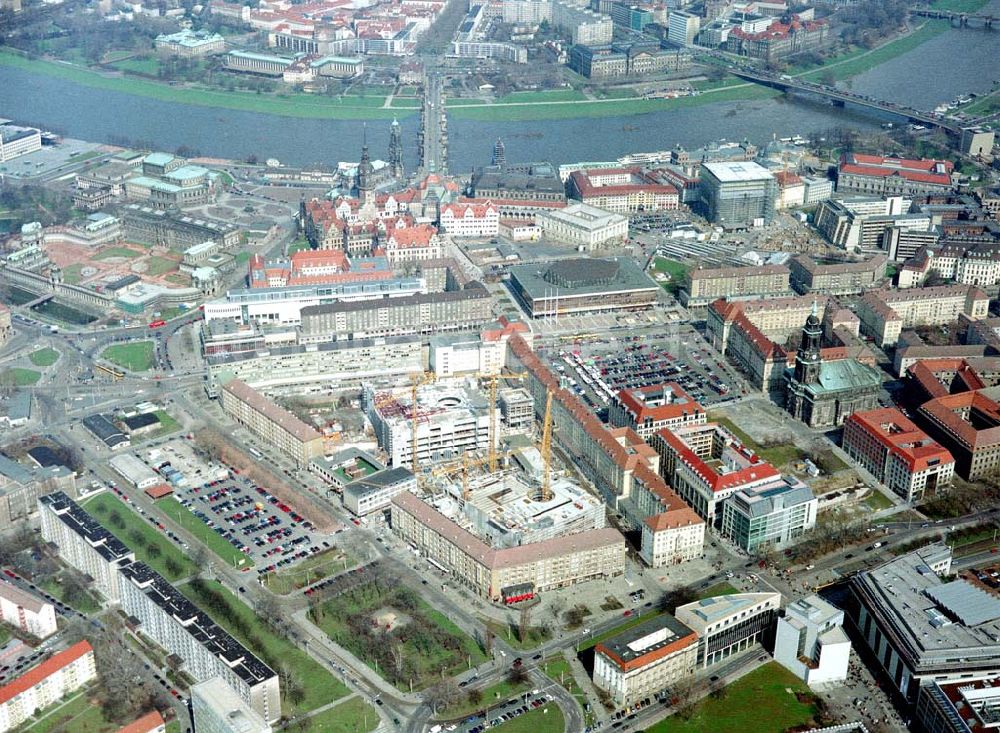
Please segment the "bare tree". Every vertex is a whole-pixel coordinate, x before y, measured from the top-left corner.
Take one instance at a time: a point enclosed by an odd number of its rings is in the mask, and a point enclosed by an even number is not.
[[[435,715],[437,715],[439,710],[447,707],[457,701],[460,695],[460,690],[452,679],[445,679],[427,689],[424,693],[424,702],[432,707]]]
[[[532,607],[530,604],[525,604],[520,608],[518,631],[519,641],[523,644],[527,642],[530,631],[530,626]]]

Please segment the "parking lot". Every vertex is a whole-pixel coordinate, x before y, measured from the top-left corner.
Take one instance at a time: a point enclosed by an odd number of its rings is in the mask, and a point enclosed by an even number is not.
[[[436,726],[430,731],[454,731],[458,733],[480,733],[485,730],[498,726],[530,711],[540,708],[553,701],[553,696],[536,689],[515,699],[491,708],[485,714],[478,714],[469,717],[460,723]]]
[[[704,343],[695,332],[677,336],[655,338],[634,335],[612,336],[556,350],[549,350],[546,355],[555,370],[566,377],[568,386],[595,410],[603,409],[618,391],[675,381],[693,398],[706,407],[722,404],[746,393],[744,381],[723,358]]]

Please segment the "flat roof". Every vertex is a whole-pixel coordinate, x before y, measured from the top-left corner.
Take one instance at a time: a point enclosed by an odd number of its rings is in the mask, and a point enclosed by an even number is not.
[[[511,276],[530,297],[538,300],[576,294],[580,295],[627,291],[658,291],[659,287],[636,263],[627,258],[575,258],[547,263],[537,263],[513,266],[509,270]]]
[[[696,642],[697,636],[693,630],[668,613],[664,613],[628,629],[598,644],[596,651],[603,653],[623,667],[635,667],[645,665]]]
[[[723,161],[721,162],[710,162],[702,163],[702,169],[707,170],[722,183],[737,182],[748,182],[774,179],[773,173],[759,164],[751,161]]]
[[[964,580],[959,579],[928,590],[927,595],[934,599],[953,616],[959,619],[963,623],[970,626],[976,626],[1000,618],[1000,599]]]

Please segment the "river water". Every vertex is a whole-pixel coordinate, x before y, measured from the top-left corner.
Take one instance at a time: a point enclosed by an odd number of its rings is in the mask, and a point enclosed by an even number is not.
[[[291,165],[331,164],[358,158],[362,127],[361,121],[303,119],[171,103],[78,85],[74,82],[0,66],[0,116],[51,127],[71,137],[112,143],[125,139],[148,143],[166,151],[188,146],[207,156],[243,159],[252,154],[262,159],[272,157]],[[885,119],[859,109],[836,108],[822,100],[794,97],[721,103],[621,117],[495,123],[449,119],[449,170],[459,175],[487,161],[495,138],[504,138],[508,162],[550,160],[556,163],[613,159],[625,153],[669,148],[678,143],[691,148],[722,138],[763,143],[773,136],[805,135],[839,126],[863,129],[875,127]],[[1000,29],[955,28],[847,82],[855,90],[880,98],[927,109],[971,91],[986,92],[1000,75]],[[374,157],[385,157],[388,144],[388,123],[367,122],[369,141]],[[416,114],[401,120],[409,169],[416,165]],[[986,10],[1000,15],[1000,0],[992,0]]]

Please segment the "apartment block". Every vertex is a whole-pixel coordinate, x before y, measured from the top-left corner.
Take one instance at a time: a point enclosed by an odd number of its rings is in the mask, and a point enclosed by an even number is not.
[[[88,641],[81,641],[51,657],[0,688],[0,732],[13,731],[37,711],[52,705],[71,692],[79,689],[97,678],[93,648]]]
[[[609,406],[609,423],[616,427],[623,427],[632,429],[647,442],[658,430],[690,424],[703,424],[708,420],[703,407],[675,383],[660,384],[632,389],[621,390],[612,400]]]
[[[17,586],[4,582],[0,582],[0,620],[40,639],[45,639],[57,631],[55,610],[53,605]]]
[[[789,261],[791,287],[800,294],[817,294],[838,296],[859,294],[874,287],[885,278],[887,259],[886,255],[877,255],[867,260],[858,262],[843,262],[820,264],[807,255],[798,255]]]
[[[945,325],[956,320],[962,315],[972,320],[986,318],[989,308],[989,297],[979,287],[968,285],[946,285],[924,288],[897,290],[881,290],[868,292],[858,302],[856,312],[861,321],[861,331],[873,338],[879,347],[891,347],[895,346],[903,329],[930,325]]]
[[[1000,245],[996,242],[969,242],[943,240],[922,248],[901,267],[897,279],[897,285],[901,288],[915,287],[921,284],[933,271],[942,278],[960,283],[984,287],[991,287],[1000,283]]]
[[[38,498],[42,538],[58,546],[61,559],[82,573],[93,578],[95,588],[108,600],[114,602],[120,600],[120,588],[119,571],[135,560],[134,553],[124,544],[63,492],[56,492]]]
[[[680,300],[685,307],[693,308],[705,306],[719,298],[738,300],[762,298],[785,297],[793,294],[790,281],[790,269],[784,265],[765,265],[763,266],[711,268],[690,270],[687,274],[680,295]]]
[[[324,440],[321,434],[291,413],[277,405],[265,396],[238,379],[232,379],[223,386],[221,392],[221,407],[230,417],[253,433],[259,438],[292,458],[300,467],[305,467],[310,460],[324,453]]]
[[[278,675],[225,631],[158,574],[142,562],[135,562],[121,570],[121,610],[139,621],[140,631],[169,653],[180,657],[184,662],[184,670],[199,682],[219,677],[261,718],[272,723],[282,717]]]
[[[935,495],[938,490],[950,485],[955,469],[955,461],[950,452],[931,438],[899,411],[893,408],[883,408],[864,412],[855,412],[844,423],[842,446],[845,452],[892,491],[908,502],[917,502]]]
[[[669,614],[662,614],[601,642],[595,647],[593,682],[597,688],[607,691],[617,707],[626,707],[676,684],[692,675],[696,666],[698,645],[697,634]]]
[[[221,677],[213,677],[191,687],[191,705],[193,722],[197,733],[272,733],[272,726],[244,702]]]

